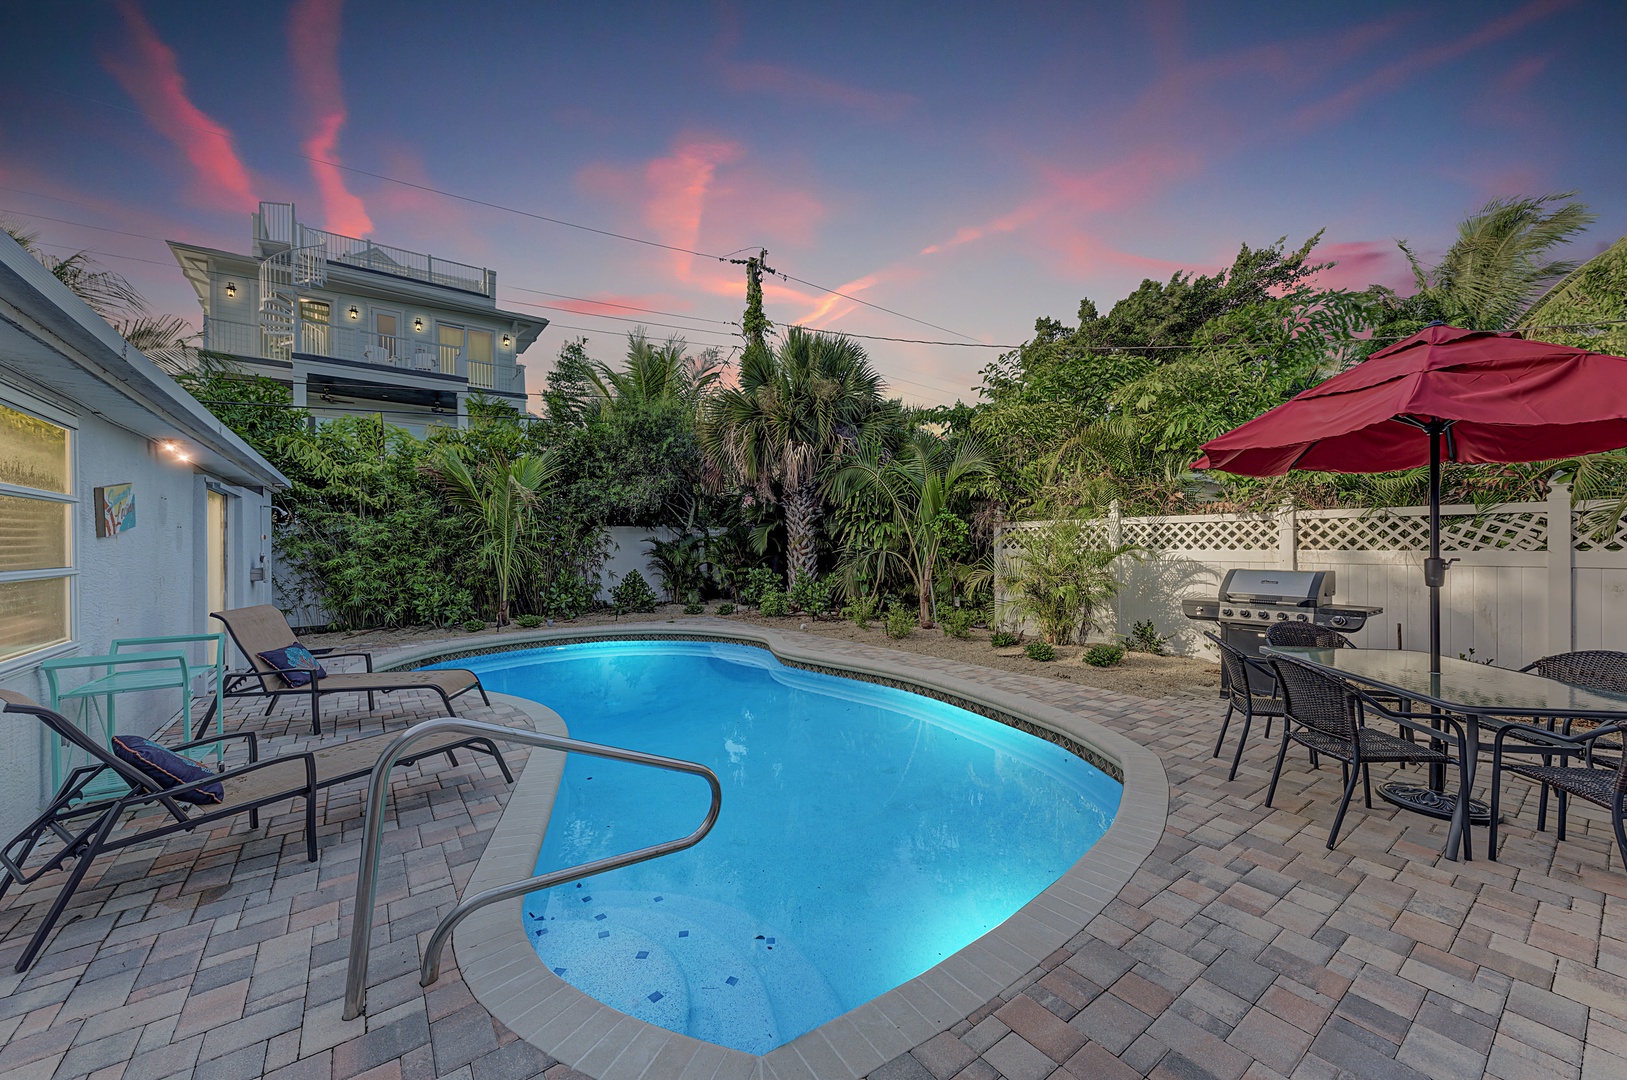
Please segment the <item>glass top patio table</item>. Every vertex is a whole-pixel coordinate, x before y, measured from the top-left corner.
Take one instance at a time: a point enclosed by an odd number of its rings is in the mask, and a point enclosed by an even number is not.
[[[1267,646],[1261,652],[1297,659],[1361,686],[1471,719],[1464,727],[1466,768],[1471,792],[1479,753],[1479,729],[1497,730],[1508,724],[1538,719],[1575,718],[1618,720],[1627,715],[1627,695],[1592,690],[1527,673],[1443,657],[1439,674],[1431,673],[1428,653],[1396,650],[1323,649]],[[1446,845],[1446,858],[1456,860],[1459,843],[1468,854],[1467,825],[1490,823],[1489,807],[1444,789],[1444,769],[1432,766],[1427,787],[1396,780],[1379,788],[1380,796],[1405,809],[1452,821]]]
[[[1454,713],[1472,715],[1483,720],[1493,717],[1567,717],[1607,719],[1627,715],[1627,695],[1592,690],[1527,673],[1442,657],[1440,674],[1431,673],[1428,653],[1418,651],[1268,647],[1262,651],[1299,659],[1357,683]]]

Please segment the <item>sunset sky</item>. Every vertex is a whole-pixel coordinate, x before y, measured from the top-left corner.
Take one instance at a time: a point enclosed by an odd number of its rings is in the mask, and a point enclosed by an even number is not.
[[[498,270],[501,306],[556,320],[525,356],[534,392],[562,341],[586,332],[596,358],[615,360],[632,319],[700,345],[736,345],[744,281],[741,267],[539,220],[535,214],[716,256],[767,247],[770,265],[797,279],[768,281],[769,318],[861,334],[999,344],[1023,341],[1041,314],[1072,322],[1082,296],[1105,310],[1144,278],[1227,265],[1241,243],[1299,242],[1322,227],[1331,284],[1407,283],[1397,238],[1438,255],[1460,220],[1491,197],[1578,189],[1600,218],[1572,255],[1585,258],[1627,231],[1627,8],[1615,0],[1333,4],[950,4],[600,5],[372,3],[319,0],[253,5],[117,0],[113,3],[7,5],[0,18],[8,61],[0,83],[0,214],[35,230],[56,255],[86,247],[137,284],[156,309],[198,319],[198,306],[162,239],[245,251],[257,201],[294,201],[308,223]],[[895,393],[931,405],[966,398],[995,349],[864,341]]]

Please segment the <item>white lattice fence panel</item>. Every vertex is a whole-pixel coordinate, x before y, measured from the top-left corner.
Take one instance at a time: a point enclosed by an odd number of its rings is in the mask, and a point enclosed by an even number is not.
[[[1270,517],[1235,517],[1194,516],[1150,519],[1127,519],[1123,525],[1123,542],[1158,551],[1176,550],[1191,551],[1255,551],[1277,549],[1280,545],[1280,529],[1277,519]]]
[[[1590,511],[1576,510],[1572,514],[1573,547],[1577,552],[1614,552],[1627,551],[1627,514],[1611,522],[1612,515],[1596,510]]]
[[[1332,512],[1327,514],[1301,513],[1297,520],[1297,541],[1300,551],[1420,551],[1428,549],[1429,531],[1427,515],[1383,513],[1353,514]],[[1547,516],[1545,510],[1445,515],[1442,525],[1442,548],[1448,551],[1541,551],[1547,547]]]
[[[1025,522],[1010,524],[1001,536],[1002,549],[1008,558],[1020,556],[1026,547],[1024,539],[1025,534],[1048,527],[1051,522]],[[1109,530],[1105,521],[1096,520],[1080,523],[1079,543],[1081,548],[1106,548],[1109,544]]]

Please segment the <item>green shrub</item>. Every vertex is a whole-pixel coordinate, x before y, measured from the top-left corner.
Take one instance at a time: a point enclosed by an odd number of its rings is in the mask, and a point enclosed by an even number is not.
[[[1007,648],[1017,645],[1020,640],[1019,634],[1006,630],[995,630],[990,637],[991,645],[996,648]]]
[[[781,578],[775,571],[766,567],[753,567],[743,574],[739,591],[739,601],[750,606],[759,606],[765,593],[777,591]]]
[[[658,599],[640,572],[635,569],[629,572],[612,590],[611,601],[616,614],[620,615],[632,612],[654,612]]]
[[[761,594],[759,602],[759,610],[762,615],[775,617],[789,615],[790,600],[786,593],[775,589],[770,589]]]
[[[968,608],[951,608],[942,612],[939,617],[939,622],[945,634],[958,639],[970,639],[972,626],[976,620],[976,612]]]
[[[793,609],[818,617],[832,608],[834,597],[834,581],[830,579],[816,579],[808,575],[798,573],[788,593],[788,599]]]
[[[470,632],[477,632],[485,630],[487,625],[483,620],[470,618],[465,620],[460,624],[463,630]]]
[[[841,612],[842,617],[851,621],[860,629],[868,628],[870,620],[876,618],[879,612],[879,598],[873,595],[852,598],[844,607]]]
[[[885,621],[885,630],[889,637],[900,639],[907,637],[915,628],[917,620],[916,614],[898,604],[888,610]]]
[[[533,629],[538,628],[544,625],[545,621],[543,616],[532,614],[524,614],[517,616],[514,620],[515,624],[520,627],[526,629]]]
[[[1086,663],[1096,667],[1110,667],[1119,663],[1124,658],[1125,650],[1123,646],[1107,644],[1098,644],[1087,649],[1083,658]]]
[[[1053,661],[1056,657],[1055,648],[1050,644],[1043,641],[1029,643],[1024,650],[1027,657],[1036,661]]]
[[[558,575],[539,590],[537,608],[545,618],[572,619],[595,608],[599,584],[598,577],[574,573]]]
[[[1135,622],[1131,634],[1124,637],[1124,644],[1130,651],[1143,652],[1160,656],[1165,655],[1168,638],[1157,631],[1155,623],[1150,619]]]
[[[715,611],[715,615],[724,616],[732,615],[735,611],[735,605],[731,603],[725,602],[718,605]]]
[[[685,605],[683,609],[684,614],[689,615],[701,615],[705,613],[705,609],[704,605],[698,602],[692,602]]]
[[[1010,557],[997,575],[1007,594],[1006,602],[1018,617],[1030,621],[1045,640],[1055,645],[1067,645],[1095,624],[1102,609],[1120,588],[1112,567],[1119,557],[1136,552],[1132,545],[1108,549],[1094,547],[1080,522],[1059,521],[1022,532],[1020,553]]]

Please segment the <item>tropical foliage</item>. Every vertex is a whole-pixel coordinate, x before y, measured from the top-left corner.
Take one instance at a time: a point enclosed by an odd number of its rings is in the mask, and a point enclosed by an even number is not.
[[[907,573],[917,598],[919,626],[927,628],[934,626],[936,595],[933,581],[940,567],[940,552],[946,535],[953,535],[957,494],[963,496],[968,482],[989,472],[985,454],[975,439],[967,438],[952,446],[934,434],[923,430],[913,433],[898,450],[886,454],[877,447],[846,466],[833,478],[832,491],[841,502],[861,492],[879,498],[890,516],[891,527],[883,544],[860,543],[850,536],[844,548],[844,569],[850,581],[879,579],[884,562],[896,561]]]
[[[1422,500],[1424,470],[1369,476],[1297,474],[1263,480],[1192,472],[1200,445],[1436,319],[1477,329],[1522,329],[1532,336],[1627,356],[1627,237],[1577,266],[1567,248],[1594,219],[1572,193],[1492,200],[1467,217],[1439,259],[1401,241],[1413,280],[1408,288],[1329,288],[1317,236],[1241,248],[1224,269],[1145,281],[1105,311],[1084,298],[1072,323],[1040,316],[1030,339],[983,368],[976,401],[927,411],[902,406],[855,339],[790,327],[776,333],[763,308],[759,262],[751,271],[738,368],[718,351],[633,331],[609,359],[595,358],[586,339],[567,341],[548,375],[539,418],[496,401],[471,400],[467,429],[435,428],[420,438],[371,417],[315,422],[280,383],[235,371],[230,359],[197,350],[182,319],[153,313],[128,282],[82,253],[54,259],[25,230],[10,229],[51,271],[292,480],[277,498],[277,545],[294,578],[281,583],[290,606],[302,591],[343,627],[569,618],[600,603],[607,526],[630,526],[651,534],[652,572],[666,598],[691,607],[715,596],[771,614],[823,615],[839,608],[862,627],[878,619],[896,636],[936,624],[958,637],[989,621],[995,642],[1016,643],[1018,626],[1037,628],[1049,648],[1082,639],[1117,588],[1115,572],[1133,552],[1095,548],[1075,521],[1101,516],[1115,501],[1124,513],[1261,510],[1291,499],[1303,507],[1401,505]],[[1446,466],[1446,499],[1484,504],[1544,495],[1553,482],[1568,482],[1577,497],[1609,500],[1598,528],[1627,511],[1627,453],[1506,467]],[[1003,519],[1061,522],[1023,533],[1021,549],[1002,562],[993,543]],[[629,612],[657,602],[643,576],[621,578],[611,604]],[[1163,637],[1148,623],[1126,639],[1132,649],[1158,652]]]
[[[699,425],[700,444],[719,482],[743,486],[753,496],[782,509],[786,539],[786,582],[793,583],[797,573],[818,576],[818,527],[824,504],[824,487],[835,463],[883,440],[901,422],[900,406],[883,398],[883,384],[862,347],[850,339],[816,334],[792,327],[774,349],[749,346],[742,357],[738,385],[720,390],[705,402]]]

